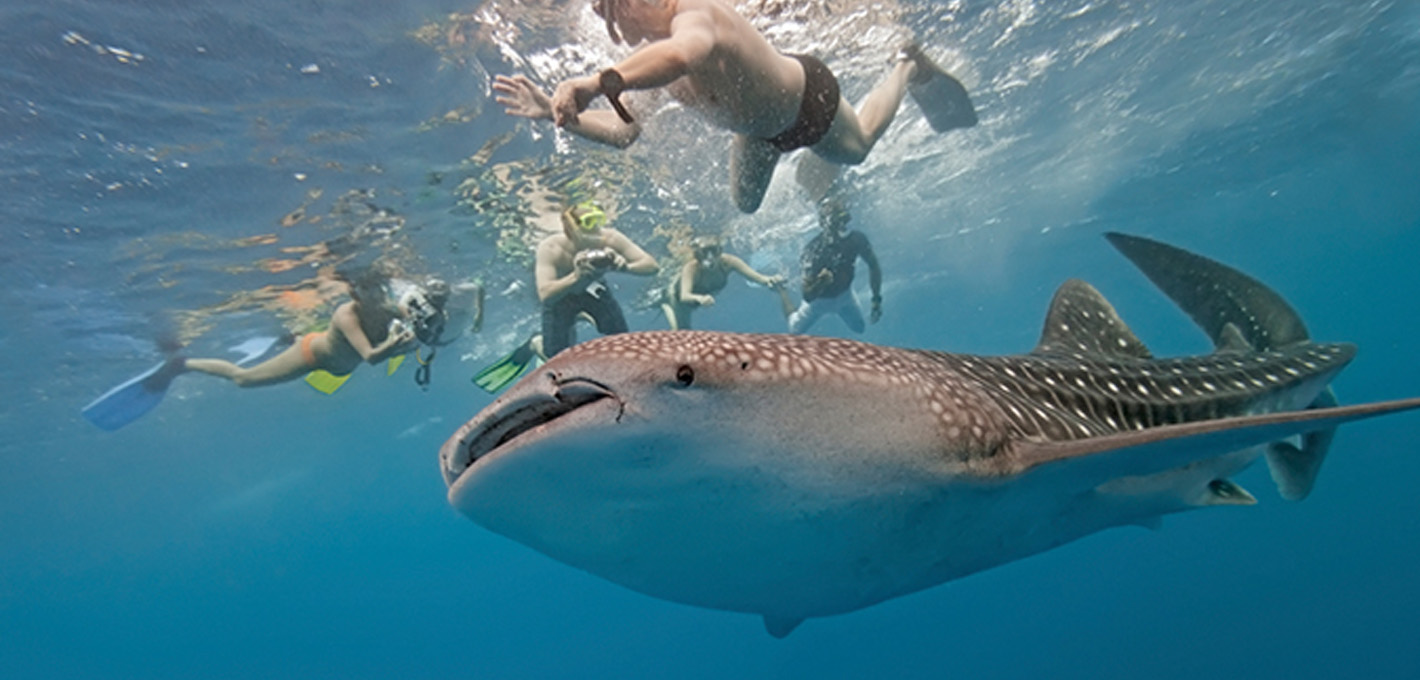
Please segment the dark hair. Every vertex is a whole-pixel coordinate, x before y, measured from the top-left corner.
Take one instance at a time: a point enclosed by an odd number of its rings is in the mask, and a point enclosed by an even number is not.
[[[373,267],[366,267],[356,270],[336,273],[333,277],[347,284],[351,298],[357,303],[356,312],[360,327],[371,344],[379,344],[387,338],[390,321],[397,317],[397,310],[390,305],[386,285],[389,276]]]
[[[451,287],[443,279],[432,277],[427,279],[423,287],[425,292],[426,298],[432,305],[441,310],[445,308],[451,294]]]

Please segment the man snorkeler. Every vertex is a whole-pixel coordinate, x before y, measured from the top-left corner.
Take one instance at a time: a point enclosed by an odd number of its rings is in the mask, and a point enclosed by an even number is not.
[[[642,129],[619,97],[625,91],[665,88],[680,102],[703,113],[712,123],[735,133],[730,162],[733,201],[742,212],[751,213],[759,208],[781,154],[807,147],[824,160],[844,166],[861,163],[892,121],[905,94],[911,93],[938,132],[976,124],[976,115],[964,88],[913,44],[901,50],[887,78],[855,110],[840,94],[837,78],[821,61],[809,55],[786,55],[777,51],[750,23],[723,0],[594,0],[594,8],[614,42],[635,46],[647,42],[621,62],[594,75],[570,79],[559,84],[551,98],[525,76],[496,76],[493,87],[508,114],[549,121],[587,139],[622,148],[634,143]],[[615,111],[587,109],[598,96],[607,96]]]

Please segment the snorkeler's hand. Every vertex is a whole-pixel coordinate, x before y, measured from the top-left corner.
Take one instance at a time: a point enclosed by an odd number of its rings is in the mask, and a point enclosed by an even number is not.
[[[587,279],[594,278],[603,272],[588,257],[574,257],[574,272],[579,282]]]
[[[880,319],[882,315],[882,298],[876,295],[871,299],[870,319],[870,323],[877,323]]]
[[[594,76],[567,80],[558,85],[551,99],[551,110],[554,123],[560,127],[577,123],[579,114],[586,110],[591,101],[600,94],[600,83]]]
[[[524,75],[519,74],[511,77],[502,75],[495,76],[492,89],[499,93],[494,100],[504,106],[506,114],[534,119],[552,120],[552,110],[551,99],[534,83]]]
[[[409,331],[409,325],[401,318],[393,318],[389,323],[387,330],[387,338],[396,338]]]
[[[814,294],[822,290],[832,283],[834,277],[832,272],[829,269],[825,268],[819,270],[813,277],[805,276],[802,286],[805,295]]]
[[[618,252],[612,251],[612,263],[610,269],[612,271],[626,271],[628,264],[628,260]]]
[[[781,275],[774,275],[766,277],[766,281],[765,285],[772,290],[779,290],[783,288],[786,282],[786,278]]]
[[[710,295],[694,295],[693,299],[699,306],[704,307],[714,306],[715,302],[715,298]]]

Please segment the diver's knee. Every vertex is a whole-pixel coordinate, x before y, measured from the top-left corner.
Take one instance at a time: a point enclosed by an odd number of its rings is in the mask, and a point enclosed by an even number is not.
[[[866,144],[862,145],[852,145],[848,148],[843,149],[840,156],[834,160],[839,164],[844,165],[855,166],[863,163],[867,158],[870,148]]]
[[[260,384],[253,378],[244,374],[236,374],[232,376],[231,381],[238,387],[245,388],[254,387]]]
[[[763,191],[755,191],[736,188],[733,192],[733,198],[737,207],[742,213],[749,214],[755,213],[761,205],[765,192]]]

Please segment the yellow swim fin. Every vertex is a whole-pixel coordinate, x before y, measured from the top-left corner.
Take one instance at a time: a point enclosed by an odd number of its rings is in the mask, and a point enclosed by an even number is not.
[[[352,374],[348,374],[341,376],[336,376],[324,370],[316,370],[311,372],[305,377],[305,381],[315,389],[328,395],[332,394],[342,386],[349,379]]]
[[[393,375],[403,363],[407,356],[408,355],[398,355],[390,358],[387,362],[387,376]]]

